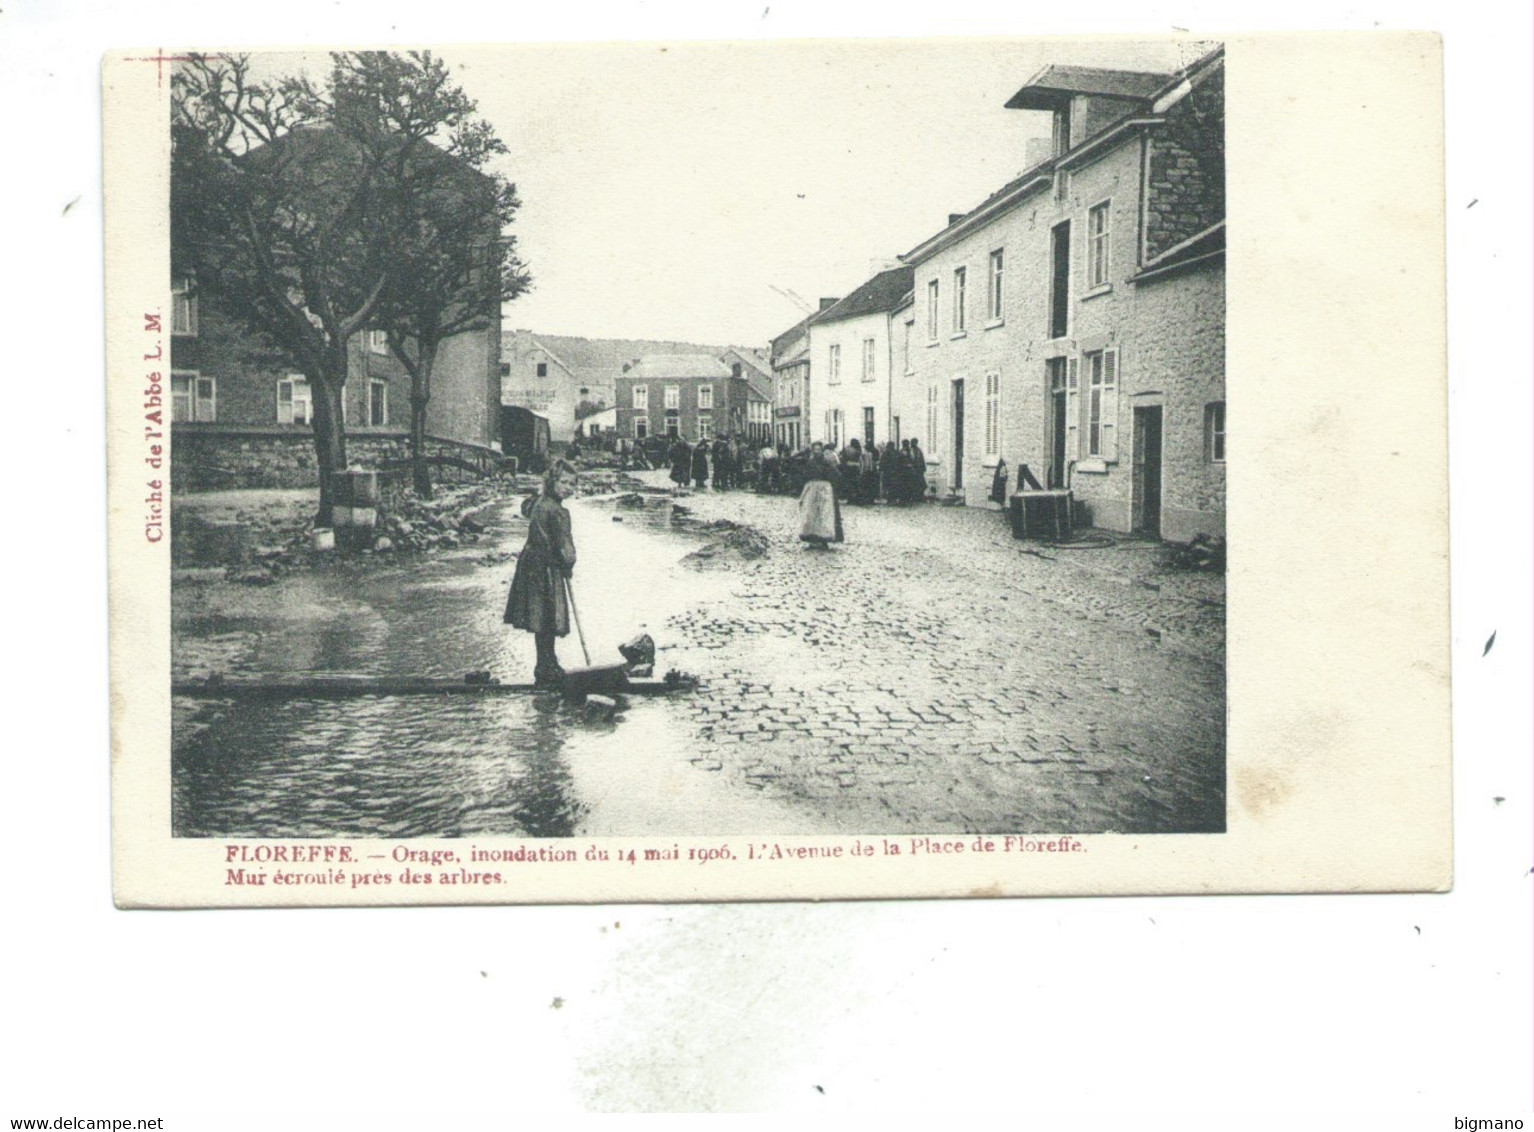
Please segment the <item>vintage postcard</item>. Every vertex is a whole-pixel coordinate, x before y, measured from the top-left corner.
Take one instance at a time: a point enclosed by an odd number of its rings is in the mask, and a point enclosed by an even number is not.
[[[1432,34],[1330,34],[1159,39],[701,42],[324,50],[130,49],[104,60],[115,892],[125,907],[1442,890],[1452,883],[1441,45]]]

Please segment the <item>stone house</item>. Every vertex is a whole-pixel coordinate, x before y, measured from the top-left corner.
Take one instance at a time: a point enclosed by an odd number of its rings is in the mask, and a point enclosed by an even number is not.
[[[500,404],[528,409],[549,420],[551,442],[564,445],[574,437],[581,376],[539,336],[523,328],[503,334],[500,388]]]
[[[939,491],[978,505],[986,500],[999,459],[1007,462],[1015,491],[1021,464],[1048,487],[1071,489],[1082,515],[1101,528],[1184,540],[1198,533],[1223,534],[1225,481],[1223,51],[1216,50],[1175,75],[1050,66],[1028,81],[1006,106],[1051,115],[1053,153],[901,258],[914,269],[914,301],[896,329],[904,364],[894,381],[892,410],[921,441]]]
[[[616,382],[618,436],[641,440],[656,436],[679,437],[693,443],[745,426],[748,381],[732,376],[732,368],[711,354],[660,354],[641,357]]]
[[[308,380],[290,362],[221,309],[215,296],[197,293],[190,278],[178,274],[172,278],[170,398],[174,452],[173,482],[178,491],[237,487],[303,487],[318,483],[312,431],[312,397]],[[443,342],[436,362],[425,422],[428,436],[486,447],[499,448],[500,361],[498,311],[486,329],[461,333]],[[348,343],[348,376],[342,396],[348,455],[353,462],[366,464],[409,456],[410,377],[389,351],[382,331],[364,331]]]
[[[812,439],[821,440],[839,450],[855,437],[864,445],[886,442],[892,435],[893,315],[912,291],[913,267],[902,265],[878,273],[827,310],[820,312],[809,325],[810,372],[814,373],[817,414],[813,421]]]

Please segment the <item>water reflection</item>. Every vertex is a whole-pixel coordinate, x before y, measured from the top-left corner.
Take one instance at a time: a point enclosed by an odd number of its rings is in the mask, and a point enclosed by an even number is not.
[[[180,700],[173,706],[172,821],[175,836],[322,837],[514,836],[566,837],[582,833],[679,833],[731,813],[730,823],[750,825],[753,801],[728,798],[718,779],[688,764],[696,740],[678,732],[664,702],[640,703],[615,722],[551,696],[414,696],[248,703]],[[240,599],[238,611],[199,608],[196,592],[176,592],[174,666],[181,673],[212,668],[234,674],[325,672],[450,676],[487,668],[504,680],[526,679],[532,663],[532,638],[506,629],[500,618],[513,563],[493,561],[495,549],[519,549],[524,528],[508,505],[490,519],[495,541],[371,570],[343,563],[285,579],[278,587]],[[667,528],[668,508],[624,513],[620,524],[609,505],[584,502],[571,507],[578,546],[581,612],[594,660],[616,659],[616,644],[645,627],[656,634],[667,618],[721,583],[677,568],[699,539]],[[573,636],[560,644],[566,665],[580,662]]]

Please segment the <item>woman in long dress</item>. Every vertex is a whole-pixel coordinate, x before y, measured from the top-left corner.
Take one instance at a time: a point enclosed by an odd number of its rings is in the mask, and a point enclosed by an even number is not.
[[[815,442],[812,446],[805,474],[805,481],[799,500],[801,525],[800,538],[812,549],[829,549],[830,542],[844,542],[844,532],[837,494],[838,471],[834,454],[827,454],[821,443]]]
[[[534,673],[535,685],[557,686],[565,675],[555,653],[555,639],[569,634],[570,618],[566,581],[572,575],[576,560],[570,517],[562,502],[574,491],[574,470],[561,461],[554,464],[545,475],[541,493],[523,504],[523,514],[529,521],[527,541],[518,558],[503,618],[505,623],[534,634],[537,657]]]

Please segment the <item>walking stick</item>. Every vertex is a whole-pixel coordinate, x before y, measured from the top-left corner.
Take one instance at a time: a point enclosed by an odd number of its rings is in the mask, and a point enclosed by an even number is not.
[[[591,663],[573,594],[573,585],[571,579],[564,577],[563,582],[572,618],[576,628],[586,667],[591,667]]]

